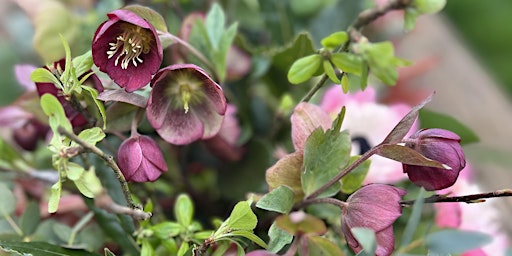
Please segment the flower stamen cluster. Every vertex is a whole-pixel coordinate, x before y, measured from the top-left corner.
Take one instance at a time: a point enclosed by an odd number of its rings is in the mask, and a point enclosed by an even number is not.
[[[122,63],[120,65],[122,69],[127,69],[130,62],[137,68],[138,63],[143,63],[143,59],[139,58],[141,54],[147,54],[150,50],[150,43],[152,39],[152,34],[147,30],[135,25],[128,23],[124,23],[120,26],[123,33],[116,37],[116,41],[109,43],[110,49],[106,52],[108,56],[107,58],[110,59],[117,53],[119,52],[119,55],[115,58],[114,66],[117,66],[119,63],[120,58]]]

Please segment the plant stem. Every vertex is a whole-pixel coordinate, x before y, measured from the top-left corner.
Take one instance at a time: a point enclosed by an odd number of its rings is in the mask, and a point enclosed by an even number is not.
[[[325,203],[332,204],[339,207],[341,209],[342,209],[347,206],[347,203],[338,199],[334,198],[312,198],[303,201],[293,208],[299,209],[304,208],[309,205],[316,204],[320,204]]]
[[[434,203],[453,202],[476,203],[484,202],[486,198],[507,197],[512,195],[512,189],[504,189],[498,190],[492,192],[488,192],[461,196],[456,196],[450,197],[442,195],[433,195],[429,197],[424,199],[424,203]],[[415,200],[407,200],[399,202],[403,206],[410,205],[414,204]]]
[[[73,133],[68,131],[62,127],[58,127],[58,132],[64,135],[84,148],[97,155],[104,160],[107,164],[115,173],[117,178],[121,184],[122,191],[129,207],[135,209],[140,208],[136,206],[131,197],[131,193],[130,193],[128,185],[125,178],[112,156],[105,153],[100,149],[95,146],[88,143],[83,140]]]
[[[331,186],[336,183],[342,178],[349,173],[366,160],[377,152],[383,144],[379,144],[363,154],[358,159],[348,166],[337,175],[326,183],[321,187],[306,197],[304,201],[311,200],[309,199],[315,198]]]

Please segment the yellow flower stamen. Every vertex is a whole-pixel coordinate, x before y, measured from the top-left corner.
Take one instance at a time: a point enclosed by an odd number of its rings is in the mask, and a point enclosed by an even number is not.
[[[116,41],[109,43],[110,49],[106,52],[109,60],[118,53],[113,66],[117,66],[120,62],[121,69],[127,69],[129,64],[132,63],[134,67],[137,67],[139,63],[143,63],[143,59],[140,58],[141,54],[145,54],[149,53],[150,49],[150,44],[153,39],[153,35],[150,30],[142,28],[138,26],[128,23],[123,23],[119,26],[121,26],[123,33],[116,37]]]

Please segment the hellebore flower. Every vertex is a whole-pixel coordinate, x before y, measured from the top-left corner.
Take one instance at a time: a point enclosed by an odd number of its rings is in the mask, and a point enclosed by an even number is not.
[[[70,103],[71,97],[63,95],[62,90],[52,83],[40,82],[35,82],[38,94],[41,96],[46,93],[49,93],[55,96],[59,101],[63,107],[66,115],[70,121],[73,127],[80,127],[86,125],[88,121],[86,117],[78,110],[74,108],[72,103]],[[65,59],[61,59],[61,60],[54,62],[53,65],[44,67],[54,74],[54,75],[59,76],[63,73],[65,66]],[[98,77],[94,73],[86,79],[85,84],[88,84],[99,92],[103,92],[104,89],[102,84]],[[83,75],[77,78],[82,79]]]
[[[375,232],[377,243],[376,256],[390,256],[394,248],[394,237],[392,224],[401,214],[401,207],[399,203],[401,197],[407,194],[405,190],[388,185],[380,184],[370,184],[362,187],[351,195],[346,201],[347,205],[343,210],[342,230],[349,246],[357,255],[363,248],[355,238],[350,230],[356,227],[361,227],[370,229]]]
[[[136,134],[126,140],[121,144],[117,153],[117,163],[124,176],[127,181],[141,182],[152,181],[156,180],[162,173],[167,171],[167,166],[161,151],[156,142],[151,137]]]
[[[128,92],[132,92],[141,88],[150,82],[152,75],[156,73],[162,62],[163,54],[163,50],[155,28],[149,22],[130,11],[121,9],[110,12],[107,15],[109,19],[100,25],[95,33],[92,45],[92,54],[94,63],[102,71],[108,74],[119,86],[124,88]]]
[[[182,145],[190,143],[199,139],[206,139],[211,138],[217,134],[221,127],[226,109],[226,100],[222,92],[222,88],[209,77],[206,72],[197,66],[192,64],[175,64],[162,69],[156,74],[151,83],[152,89],[147,105],[146,111],[148,120],[153,127],[164,140],[172,144],[178,145]]]
[[[443,189],[452,186],[457,179],[460,171],[464,168],[466,163],[463,151],[460,145],[460,137],[456,134],[450,131],[436,128],[437,129],[424,129],[420,130],[407,139],[405,146],[412,148],[427,158],[437,161],[450,167],[452,169],[447,169],[431,167],[419,166],[403,164],[403,171],[408,174],[410,180],[416,185],[421,186],[430,191]]]

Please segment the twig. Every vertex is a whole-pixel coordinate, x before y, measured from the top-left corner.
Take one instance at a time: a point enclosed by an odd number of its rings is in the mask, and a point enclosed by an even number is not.
[[[488,198],[505,197],[512,196],[512,189],[503,189],[501,190],[495,190],[497,191],[469,195],[448,197],[444,195],[433,195],[429,197],[424,199],[424,203],[436,203],[451,202],[476,203],[485,202],[484,199]],[[407,200],[399,202],[403,206],[411,205],[414,204],[415,200]]]
[[[312,199],[308,199],[301,202],[294,207],[294,209],[300,209],[305,207],[309,205],[315,204],[319,204],[324,203],[331,204],[337,206],[341,209],[342,209],[347,206],[347,203],[338,199],[334,198],[310,198]]]
[[[84,148],[97,155],[104,160],[107,164],[115,173],[117,178],[121,184],[121,187],[126,200],[129,207],[133,209],[139,209],[132,200],[128,185],[125,178],[112,156],[105,153],[100,149],[95,146],[88,143],[83,140],[73,133],[68,131],[62,127],[58,127],[58,132],[64,135]]]

